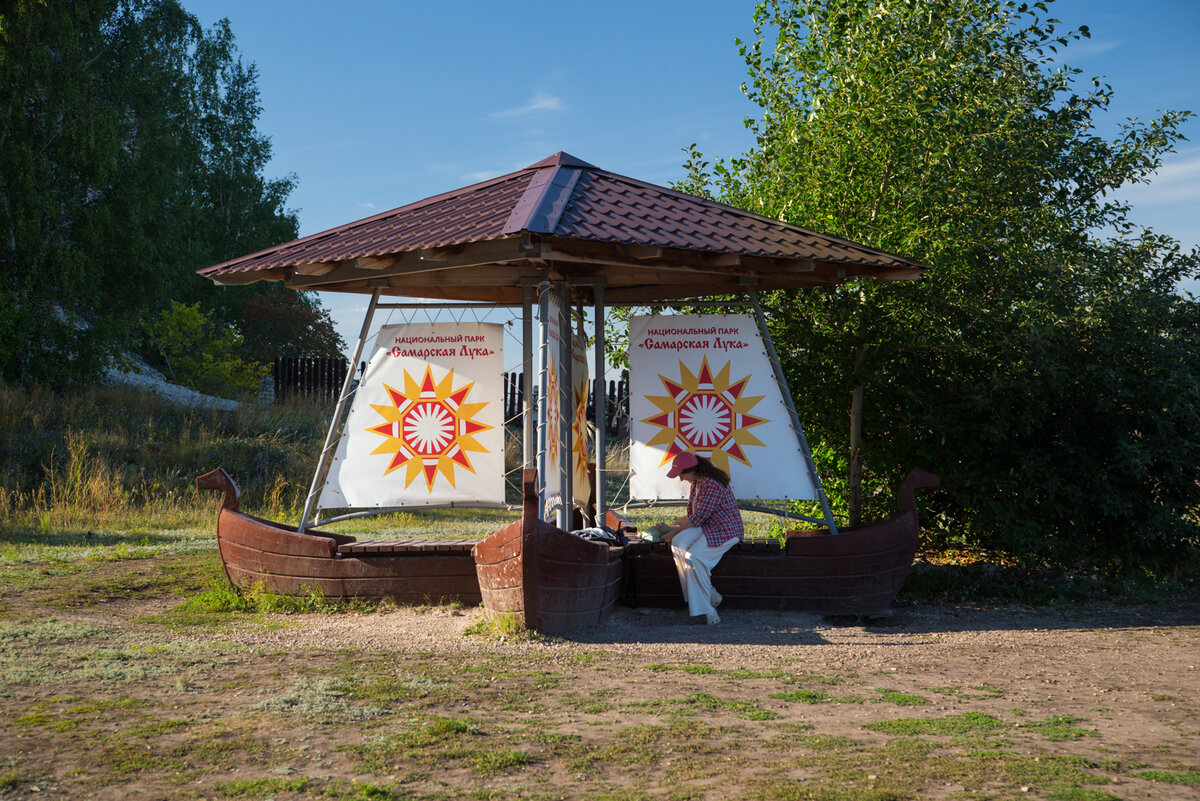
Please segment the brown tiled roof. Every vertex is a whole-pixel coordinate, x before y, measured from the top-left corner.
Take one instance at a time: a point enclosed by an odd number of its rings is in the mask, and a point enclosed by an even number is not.
[[[915,278],[925,266],[915,261],[607,171],[561,152],[524,169],[198,271],[218,283],[246,283],[258,280],[286,280],[291,287],[363,292],[380,285],[389,294],[434,298],[509,301],[520,300],[519,282],[550,269],[568,278],[603,280],[610,300],[661,300],[735,291],[751,276],[765,289],[836,283],[864,274],[888,279]]]

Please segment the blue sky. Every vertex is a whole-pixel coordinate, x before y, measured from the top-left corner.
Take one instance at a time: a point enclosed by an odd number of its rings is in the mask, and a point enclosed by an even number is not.
[[[288,204],[299,212],[302,236],[526,166],[561,149],[611,171],[666,185],[682,177],[683,148],[695,141],[708,156],[734,156],[752,144],[741,120],[757,111],[739,92],[746,70],[733,40],[752,38],[752,0],[610,0],[606,3],[365,0],[182,0],[206,27],[228,16],[244,59],[257,63],[263,112],[258,129],[273,140],[274,154],[267,175],[296,174],[299,183]],[[1149,118],[1161,109],[1200,109],[1200,0],[1060,0],[1049,7],[1066,29],[1088,24],[1093,38],[1067,47],[1065,62],[1083,69],[1082,80],[1101,75],[1114,87],[1115,101],[1100,123],[1099,132],[1112,138],[1125,117]],[[1125,191],[1138,222],[1178,238],[1186,247],[1200,244],[1200,120],[1193,119],[1184,129],[1189,138],[1150,183]],[[362,300],[327,293],[322,296],[349,345],[361,327]]]

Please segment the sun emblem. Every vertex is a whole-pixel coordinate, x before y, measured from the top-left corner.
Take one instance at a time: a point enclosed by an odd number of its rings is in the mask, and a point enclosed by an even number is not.
[[[423,475],[428,490],[432,491],[433,484],[439,473],[454,487],[456,465],[474,473],[469,452],[488,452],[474,436],[493,427],[473,418],[487,406],[487,402],[469,403],[465,402],[474,386],[474,381],[455,388],[452,368],[441,381],[435,382],[430,367],[426,366],[424,375],[418,383],[405,369],[403,392],[384,384],[390,400],[388,405],[370,404],[387,422],[365,429],[386,438],[371,454],[393,454],[384,474],[388,474],[402,466],[406,467],[404,487],[409,487],[418,475]]]
[[[582,382],[573,388],[575,415],[572,425],[573,471],[575,476],[582,477],[587,476],[588,457],[587,398],[587,382]]]
[[[731,362],[727,362],[718,374],[714,377],[705,356],[697,376],[679,361],[680,379],[675,381],[659,375],[667,396],[646,396],[661,412],[640,421],[659,427],[659,431],[647,442],[649,446],[667,445],[660,465],[668,464],[679,452],[688,451],[710,459],[716,465],[728,473],[730,458],[751,465],[744,448],[764,445],[749,429],[770,421],[748,414],[765,396],[743,396],[751,376],[746,376],[735,382],[730,380]]]

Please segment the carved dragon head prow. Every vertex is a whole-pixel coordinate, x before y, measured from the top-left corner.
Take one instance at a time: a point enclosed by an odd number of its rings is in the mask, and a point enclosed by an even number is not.
[[[939,476],[919,468],[912,468],[896,491],[899,512],[916,511],[915,493],[918,489],[940,487],[941,480]]]
[[[235,512],[239,511],[240,495],[238,488],[232,479],[223,468],[219,467],[214,470],[196,477],[196,485],[198,490],[212,490],[224,492],[222,508]]]

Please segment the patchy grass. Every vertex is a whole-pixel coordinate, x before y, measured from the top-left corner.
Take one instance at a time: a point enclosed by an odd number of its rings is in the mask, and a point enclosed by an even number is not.
[[[284,792],[302,792],[309,788],[312,781],[308,776],[294,779],[267,778],[218,782],[212,785],[212,790],[219,798],[230,798],[272,799],[278,794]]]
[[[502,738],[499,742],[488,737],[475,719],[433,716],[400,733],[376,737],[362,744],[343,746],[339,749],[351,755],[364,770],[376,773],[391,773],[405,766],[413,766],[427,770],[434,767],[458,766],[467,768],[477,776],[488,778],[513,771],[531,763],[533,758],[524,751],[509,747]]]
[[[900,706],[923,706],[928,704],[928,699],[922,696],[909,693],[905,693],[891,689],[877,688],[877,692],[880,694],[877,700],[881,702],[888,703]]]
[[[865,700],[861,697],[853,695],[840,697],[835,697],[822,690],[801,689],[797,690],[773,693],[770,697],[788,702],[810,704],[830,704],[849,703],[860,704]]]
[[[650,702],[642,706],[646,708],[668,709],[688,713],[701,711],[710,712],[729,711],[746,720],[771,720],[778,719],[780,715],[764,708],[752,701],[722,700],[708,693],[698,692],[687,695],[684,699],[668,699]]]
[[[388,713],[388,707],[358,703],[337,680],[325,678],[302,680],[283,692],[271,696],[257,704],[256,708],[271,712],[328,722],[344,723],[382,716]]]
[[[1144,770],[1131,773],[1133,777],[1161,783],[1200,787],[1200,770],[1177,771],[1159,770]]]
[[[1067,715],[1053,716],[1041,721],[1023,724],[1024,728],[1038,733],[1050,741],[1058,742],[1079,740],[1088,737],[1097,737],[1098,735],[1095,731],[1079,728],[1075,724],[1085,721],[1084,719]]]
[[[221,572],[220,558],[212,551],[207,550],[159,560],[154,571],[125,571],[95,574],[95,572],[86,573],[70,583],[69,587],[57,590],[48,600],[50,604],[65,609],[75,609],[134,597],[185,596],[200,592],[205,586],[210,585]],[[142,559],[146,556],[126,556],[121,558]]]
[[[939,686],[927,688],[932,692],[965,700],[978,700],[1000,698],[1005,694],[1003,690],[985,685],[970,685],[964,688],[949,686]]]
[[[868,730],[900,736],[931,735],[942,736],[952,736],[979,733],[988,733],[1011,728],[1011,725],[991,715],[977,712],[967,712],[962,714],[930,719],[912,718],[881,721],[865,725]]]

